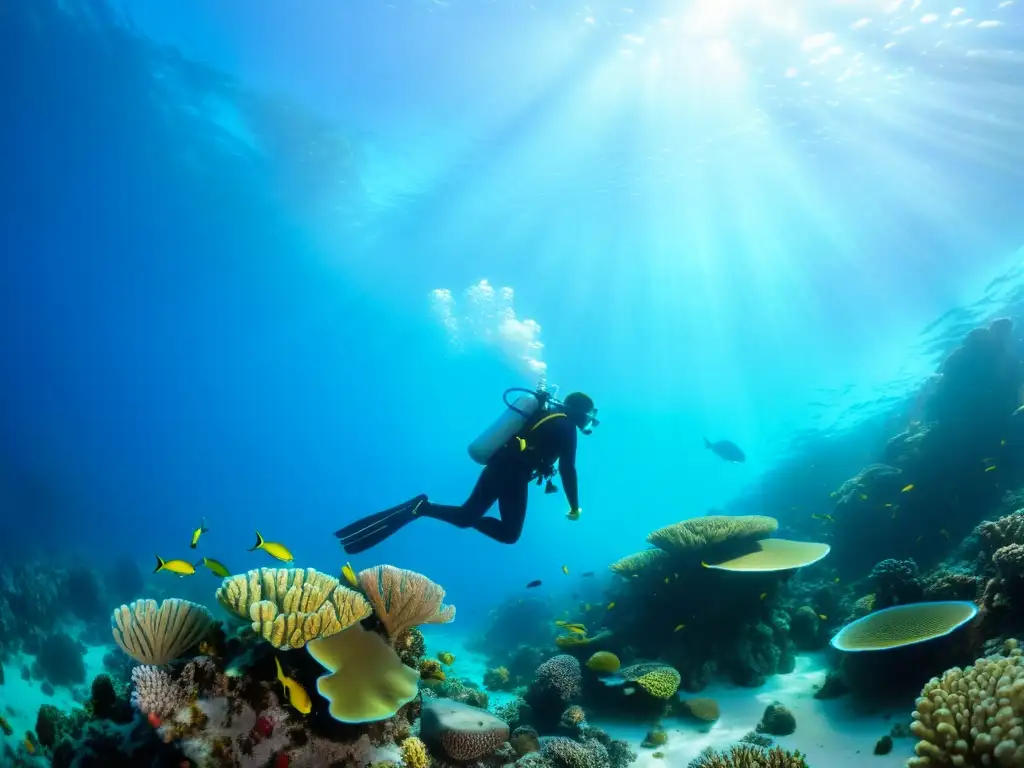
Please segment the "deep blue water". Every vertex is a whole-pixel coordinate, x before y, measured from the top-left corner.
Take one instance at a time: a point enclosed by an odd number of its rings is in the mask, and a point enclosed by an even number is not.
[[[201,517],[208,518],[207,551],[235,570],[273,563],[250,547],[256,530],[291,547],[298,561],[333,573],[345,561],[330,532],[352,519],[425,491],[435,500],[460,502],[476,478],[465,444],[501,411],[502,389],[536,383],[524,349],[464,293],[481,282],[511,290],[516,321],[536,321],[549,382],[595,396],[604,424],[580,446],[581,522],[568,522],[563,497],[534,495],[524,538],[511,548],[429,521],[416,524],[354,564],[388,562],[422,571],[446,586],[467,621],[533,578],[570,590],[577,575],[640,547],[645,532],[741,497],[786,455],[790,445],[850,428],[860,413],[903,408],[962,327],[929,323],[960,307],[986,317],[1013,299],[1024,226],[1020,141],[1024,52],[1019,4],[987,2],[958,15],[951,3],[775,3],[758,12],[738,1],[715,29],[709,9],[690,4],[608,5],[431,2],[278,4],[145,0],[122,14],[97,1],[10,3],[0,12],[4,117],[0,122],[3,254],[0,264],[0,557],[105,563],[126,552],[148,569],[155,553],[178,558]],[[750,456],[746,466],[728,466],[703,449],[703,435],[739,442]],[[451,291],[455,336],[437,313],[436,289]],[[989,280],[1010,270],[1009,288],[981,305]]]

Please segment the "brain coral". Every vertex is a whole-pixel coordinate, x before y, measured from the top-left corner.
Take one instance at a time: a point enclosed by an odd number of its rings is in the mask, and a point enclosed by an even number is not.
[[[435,699],[423,703],[421,714],[421,728],[424,739],[440,744],[447,756],[455,761],[464,762],[477,760],[492,753],[509,738],[509,729],[507,724],[486,710],[449,700]]]
[[[778,522],[773,518],[765,516],[734,516],[714,515],[686,520],[654,531],[648,535],[647,542],[671,553],[692,554],[712,545],[743,540],[754,540],[766,538],[777,530]]]
[[[551,659],[540,665],[536,672],[536,682],[540,687],[552,690],[563,700],[567,702],[579,695],[582,681],[582,673],[579,661],[571,655],[563,654]]]
[[[907,763],[909,768],[939,765],[951,765],[965,768],[979,766],[1024,766],[1024,662],[1019,648],[1013,646],[1007,656],[989,656],[964,669],[954,668],[928,682],[917,700],[910,731],[920,740],[914,749],[918,756]]]

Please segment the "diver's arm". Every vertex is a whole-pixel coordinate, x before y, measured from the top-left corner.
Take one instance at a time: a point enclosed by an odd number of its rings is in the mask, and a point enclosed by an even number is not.
[[[578,485],[578,478],[575,463],[577,443],[576,428],[572,427],[563,450],[560,455],[558,465],[564,491],[571,511],[579,510]]]

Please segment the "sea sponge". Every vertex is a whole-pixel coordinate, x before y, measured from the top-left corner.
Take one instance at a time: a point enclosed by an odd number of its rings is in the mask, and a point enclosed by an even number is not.
[[[918,643],[946,635],[972,620],[978,612],[977,606],[970,602],[950,601],[919,603],[895,606],[871,613],[843,627],[831,640],[832,646],[839,650],[852,652],[885,650]]]
[[[624,577],[632,577],[646,570],[663,562],[669,558],[668,553],[662,549],[652,548],[635,553],[622,558],[609,566],[610,570]]]
[[[128,605],[122,605],[114,611],[111,620],[114,640],[123,651],[139,663],[158,666],[166,664],[200,642],[214,626],[213,617],[206,608],[186,600],[166,599],[158,607],[156,600],[136,600]]]
[[[735,516],[714,515],[689,519],[654,531],[648,535],[647,542],[669,553],[682,554],[693,554],[712,545],[725,543],[767,538],[777,530],[778,522],[773,518],[765,516]]]
[[[426,652],[426,646],[425,639],[421,631],[415,627],[410,627],[397,636],[394,643],[394,648],[404,663],[415,669]]]
[[[795,569],[807,566],[817,562],[829,554],[830,546],[824,543],[800,542],[781,539],[764,539],[756,543],[756,550],[718,563],[707,564],[707,568],[737,572],[770,572]]]
[[[418,669],[420,677],[425,681],[440,681],[442,682],[446,680],[446,675],[440,662],[435,659],[422,659],[419,664]]]
[[[924,687],[912,716],[911,733],[920,740],[915,749],[917,756],[907,761],[908,768],[940,765],[969,766],[1024,766],[1024,659],[1019,648],[1012,647],[1007,656],[997,655],[980,659],[971,667],[950,669],[941,678],[932,678]]]
[[[681,680],[679,672],[669,665],[658,663],[646,663],[633,665],[620,669],[618,673],[602,680],[608,685],[626,685],[627,693],[632,685],[638,686],[655,698],[665,700],[670,699],[678,690]]]
[[[611,674],[616,672],[621,668],[621,663],[617,655],[613,653],[605,651],[599,651],[595,653],[586,661],[585,666],[593,672],[604,674]]]
[[[312,639],[328,637],[369,616],[372,610],[365,598],[357,592],[342,585],[333,577],[310,568],[259,568],[224,579],[216,594],[219,603],[237,616],[251,620],[253,630],[276,648],[284,650],[301,648]]]
[[[309,654],[331,673],[318,678],[317,690],[330,703],[329,712],[333,718],[342,722],[355,723],[378,721],[391,717],[404,705],[417,696],[419,673],[402,663],[390,645],[377,634],[366,630],[358,623],[348,629],[325,638],[314,639],[306,645]]]
[[[428,768],[430,764],[430,759],[425,745],[422,740],[414,736],[410,736],[402,741],[400,746],[402,762],[405,768]]]
[[[425,624],[450,623],[454,618],[456,611],[455,607],[442,604],[446,590],[421,574],[389,565],[380,565],[360,572],[358,576],[361,587],[373,606],[374,611],[387,631],[392,643],[409,627]]]

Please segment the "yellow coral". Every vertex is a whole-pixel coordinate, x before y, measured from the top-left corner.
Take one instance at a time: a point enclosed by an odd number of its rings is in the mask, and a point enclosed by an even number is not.
[[[963,669],[954,668],[946,672],[941,679],[933,678],[925,685],[917,702],[910,731],[920,740],[915,749],[917,756],[908,761],[907,768],[920,768],[937,765],[950,765],[971,768],[978,766],[1024,766],[1024,658],[1019,648],[1011,646],[1007,656],[991,656]]]
[[[585,664],[587,668],[594,672],[608,674],[617,672],[620,669],[621,663],[618,657],[613,653],[605,651],[598,651],[591,656]]]
[[[670,699],[677,692],[681,679],[677,670],[670,666],[663,664],[651,663],[653,664],[639,664],[624,668],[616,676],[627,683],[634,683],[642,688],[653,697],[665,700]]]
[[[337,579],[313,569],[285,568],[260,568],[225,579],[216,594],[218,601],[229,611],[252,622],[252,629],[278,649],[301,648],[313,639],[328,637],[341,631],[370,615],[372,608],[363,596],[339,583]]]
[[[721,562],[716,562],[707,566],[714,569],[737,572],[770,572],[797,569],[817,562],[829,554],[830,546],[824,543],[800,542],[781,539],[764,539],[755,543],[756,550]]]
[[[490,672],[498,682],[503,684],[508,682],[510,678],[509,672],[507,668],[503,666],[492,669]]]
[[[571,635],[560,635],[555,638],[555,643],[558,648],[563,649],[567,649],[576,648],[588,645],[592,641],[585,636]]]
[[[681,702],[683,710],[698,720],[708,723],[717,721],[720,716],[720,709],[718,704],[713,698],[699,698],[688,699]]]
[[[330,716],[341,722],[354,723],[372,722],[390,718],[405,704],[415,698],[418,692],[419,674],[401,662],[396,652],[380,635],[366,630],[358,623],[349,628],[326,638],[312,639],[306,646],[310,655],[330,673],[317,680],[317,690],[329,703]]]
[[[158,607],[156,600],[136,600],[128,605],[122,605],[112,613],[112,631],[115,641],[124,652],[141,664],[164,665],[197,644],[207,635],[214,625],[213,617],[206,608],[186,600],[166,599]]]
[[[657,530],[649,534],[647,538],[648,542],[669,553],[692,554],[712,545],[745,540],[756,540],[768,537],[777,530],[778,522],[773,518],[765,516],[734,516],[714,515],[686,520]]]
[[[419,673],[421,678],[426,681],[446,681],[446,675],[442,668],[441,664],[438,660],[432,659],[423,659],[419,665]]]
[[[424,624],[449,623],[455,618],[455,607],[442,604],[446,591],[424,575],[389,565],[381,565],[360,572],[358,576],[361,587],[372,604],[374,611],[387,631],[392,642],[407,628]]]
[[[655,548],[635,553],[622,558],[609,566],[610,570],[625,577],[631,577],[665,560],[668,556],[664,550]]]
[[[900,605],[871,613],[844,626],[831,640],[832,646],[841,651],[876,651],[912,645],[946,635],[969,622],[976,616],[978,609],[974,603],[963,601],[917,603]]]
[[[401,756],[403,764],[406,768],[428,768],[430,760],[425,744],[422,740],[414,736],[410,736],[401,742]]]

